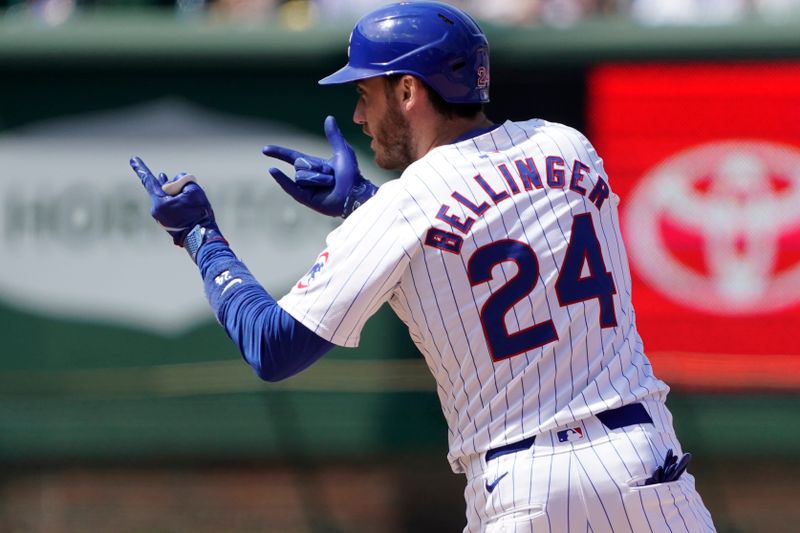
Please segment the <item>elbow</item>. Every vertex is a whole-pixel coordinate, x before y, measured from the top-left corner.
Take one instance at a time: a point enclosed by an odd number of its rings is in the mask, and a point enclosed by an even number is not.
[[[314,353],[304,356],[296,356],[265,360],[261,359],[257,364],[252,364],[253,368],[260,379],[269,382],[276,382],[284,380],[293,376],[299,373],[308,367],[321,356],[324,352],[320,353]]]
[[[240,351],[245,361],[252,369],[258,378],[267,382],[277,382],[288,378],[291,374],[270,355],[270,351],[262,347],[255,349],[245,346],[240,346]]]
[[[261,380],[273,383],[281,381],[291,376],[292,374],[284,370],[274,368],[270,366],[259,365],[256,367],[254,366],[255,373]]]
[[[291,323],[289,326],[261,325],[256,329],[259,333],[251,337],[248,342],[240,344],[240,349],[245,359],[255,371],[259,378],[268,382],[276,382],[284,380],[300,372],[312,364],[330,349],[333,345],[304,328],[297,327],[293,319],[284,313]]]
[[[258,377],[263,381],[271,383],[275,383],[281,381],[282,379],[281,377],[270,374],[269,373],[257,372]]]

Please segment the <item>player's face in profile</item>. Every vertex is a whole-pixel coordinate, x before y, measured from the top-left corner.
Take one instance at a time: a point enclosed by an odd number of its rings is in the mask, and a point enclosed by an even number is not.
[[[357,83],[359,98],[354,114],[353,120],[358,124],[362,125],[364,133],[373,139],[370,146],[375,154],[375,163],[382,168],[392,170],[403,170],[415,160],[412,149],[412,140],[411,129],[407,120],[400,111],[395,92],[390,84],[383,78],[370,78]]]

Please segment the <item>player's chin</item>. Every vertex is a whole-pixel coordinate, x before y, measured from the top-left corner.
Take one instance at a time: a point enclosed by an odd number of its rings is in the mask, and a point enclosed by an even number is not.
[[[396,171],[400,171],[404,170],[407,165],[401,165],[396,161],[385,158],[383,158],[376,153],[375,160],[375,164],[380,168],[385,170]]]
[[[374,160],[376,165],[384,170],[399,171],[403,171],[410,163],[410,161],[406,161],[395,153],[389,150],[382,149],[380,145],[373,140],[371,147],[375,155]]]
[[[388,169],[387,164],[389,164],[388,158],[386,156],[386,152],[374,138],[373,138],[370,144],[370,148],[374,155],[374,161],[377,166],[384,169]]]
[[[386,170],[392,170],[392,168],[391,168],[384,163],[377,156],[374,160],[375,164],[380,168]]]

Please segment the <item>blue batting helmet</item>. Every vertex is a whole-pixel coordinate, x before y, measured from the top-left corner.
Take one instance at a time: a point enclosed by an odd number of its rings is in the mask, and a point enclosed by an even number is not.
[[[322,85],[346,83],[377,76],[396,74],[411,74],[421,79],[446,101],[453,103],[484,103],[489,101],[489,70],[488,41],[477,23],[468,15],[455,7],[439,2],[418,1],[393,4],[379,8],[362,17],[356,24],[351,34],[348,50],[348,64],[336,72],[318,81]]]

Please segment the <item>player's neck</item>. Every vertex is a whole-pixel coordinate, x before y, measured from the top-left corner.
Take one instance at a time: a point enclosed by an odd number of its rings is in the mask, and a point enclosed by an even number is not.
[[[469,132],[475,130],[492,126],[492,123],[482,111],[474,117],[468,118],[458,117],[451,119],[438,120],[428,131],[432,133],[428,136],[419,138],[418,147],[418,153],[420,158],[436,147],[449,144],[462,137]]]

